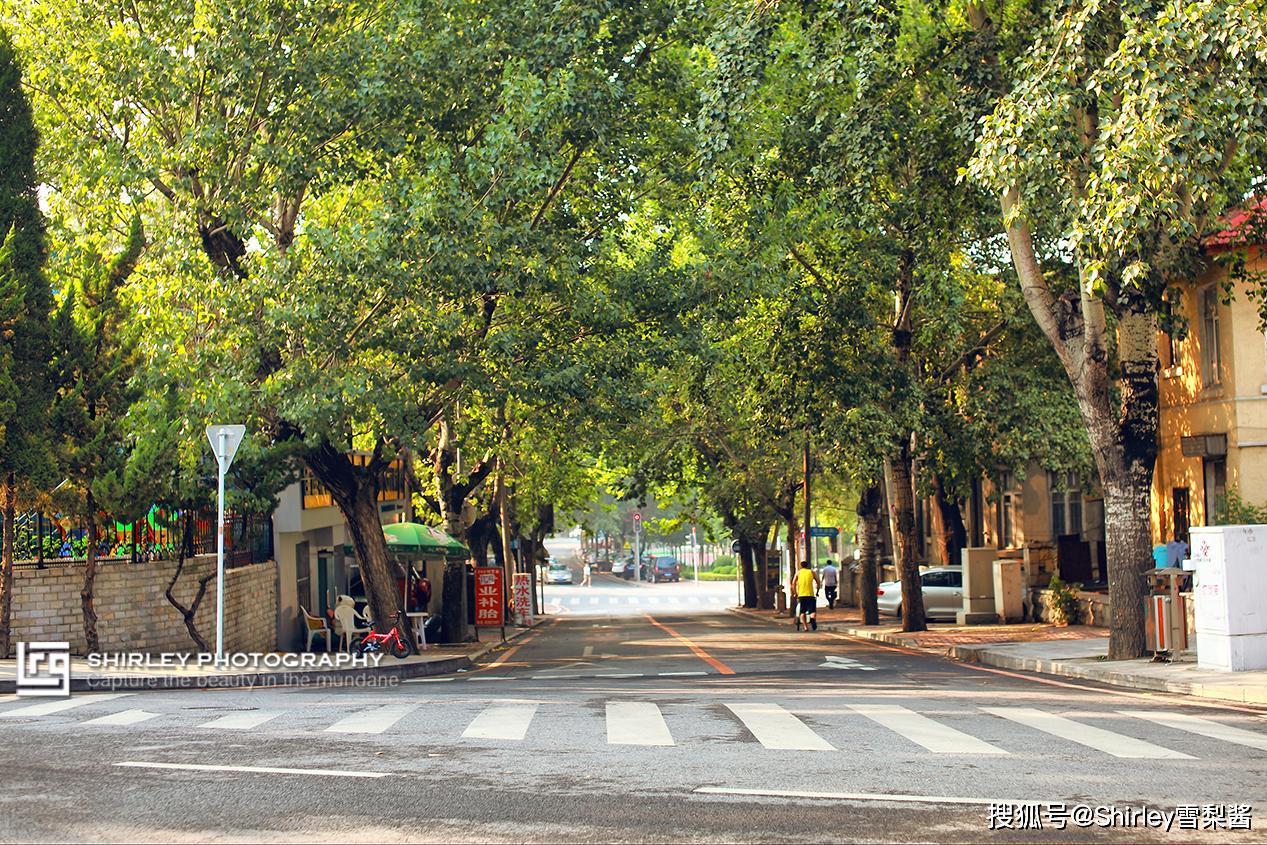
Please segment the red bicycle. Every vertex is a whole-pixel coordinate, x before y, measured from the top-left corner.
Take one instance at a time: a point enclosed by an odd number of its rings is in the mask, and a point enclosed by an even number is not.
[[[388,650],[398,659],[402,659],[412,654],[412,646],[409,640],[404,634],[401,627],[402,612],[397,611],[392,628],[387,633],[380,633],[373,631],[365,635],[357,647],[358,654],[368,654]]]

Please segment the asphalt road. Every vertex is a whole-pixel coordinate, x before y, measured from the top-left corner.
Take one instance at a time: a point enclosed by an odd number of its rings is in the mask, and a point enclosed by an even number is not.
[[[1042,829],[989,831],[991,806],[1033,802],[1161,808],[1206,805],[1207,824],[1231,804],[1267,809],[1267,716],[1247,708],[1197,706],[1176,696],[1133,694],[985,670],[827,633],[805,633],[703,608],[694,613],[561,614],[465,675],[405,682],[394,688],[159,692],[112,698],[73,697],[69,709],[32,711],[30,700],[1,702],[0,837],[6,840],[245,841],[721,841],[1163,841],[1249,841],[1262,832],[1159,830],[1123,826],[1054,829],[1045,809]]]

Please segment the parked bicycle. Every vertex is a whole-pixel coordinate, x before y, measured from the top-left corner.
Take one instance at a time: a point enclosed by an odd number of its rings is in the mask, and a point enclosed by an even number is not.
[[[370,632],[363,637],[355,649],[360,654],[368,654],[383,651],[390,651],[397,659],[403,659],[412,653],[412,646],[401,625],[403,615],[402,611],[397,611],[392,628],[387,633]]]

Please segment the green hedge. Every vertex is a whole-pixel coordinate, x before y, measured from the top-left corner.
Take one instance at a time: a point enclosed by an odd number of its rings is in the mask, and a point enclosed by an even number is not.
[[[732,581],[736,580],[736,575],[735,571],[725,572],[707,571],[699,574],[699,581]]]

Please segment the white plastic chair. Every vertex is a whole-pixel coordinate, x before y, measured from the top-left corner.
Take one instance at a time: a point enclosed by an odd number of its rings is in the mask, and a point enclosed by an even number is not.
[[[354,605],[350,602],[346,603],[339,601],[334,611],[335,634],[343,639],[343,649],[350,652],[353,640],[356,635],[368,633],[371,629],[370,625],[358,626],[357,620],[366,618],[357,613]]]
[[[311,614],[301,604],[300,609],[306,626],[307,636],[307,643],[306,650],[310,652],[313,650],[313,639],[318,636],[324,636],[325,638],[327,652],[332,651],[331,633],[322,618]]]

